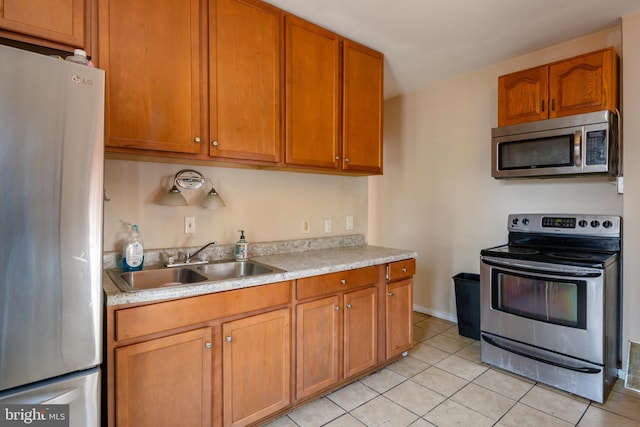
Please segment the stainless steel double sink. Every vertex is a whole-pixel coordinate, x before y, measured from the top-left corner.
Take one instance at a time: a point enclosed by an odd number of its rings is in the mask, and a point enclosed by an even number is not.
[[[284,272],[284,270],[250,260],[246,261],[224,260],[196,266],[187,266],[163,268],[126,272],[119,268],[107,270],[108,274],[122,292],[133,292],[150,289],[179,286],[241,278],[260,275]]]

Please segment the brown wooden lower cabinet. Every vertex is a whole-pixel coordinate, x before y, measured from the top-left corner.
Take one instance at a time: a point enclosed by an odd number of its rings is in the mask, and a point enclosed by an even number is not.
[[[405,260],[387,265],[379,265],[290,281],[138,306],[107,307],[107,350],[106,371],[108,427],[219,426],[237,426],[258,425],[271,417],[383,366],[412,346],[412,277],[415,272],[415,260]]]
[[[368,288],[298,304],[297,309],[296,396],[299,400],[317,393],[334,385],[340,380],[348,378],[376,365],[377,359],[377,288],[373,286]],[[342,360],[342,369],[339,365]]]
[[[400,355],[412,347],[413,336],[412,332],[413,290],[413,279],[404,279],[403,281],[387,284],[386,309],[387,316],[386,329],[386,358],[388,359]]]
[[[206,327],[115,349],[116,377],[116,426],[121,427],[200,426],[211,425],[211,387],[212,361],[211,350],[212,328]]]
[[[289,405],[291,400],[290,385],[291,360],[290,343],[290,310],[286,308],[222,324],[223,378],[223,426],[243,426],[259,420]]]
[[[339,376],[339,353],[341,333],[340,299],[336,294],[332,296],[297,305],[296,314],[296,398],[300,399],[312,395],[337,383]]]
[[[409,259],[400,261],[389,263],[387,267],[386,304],[386,319],[385,326],[386,330],[385,334],[386,342],[386,360],[390,359],[400,355],[411,348],[413,344],[413,276],[415,275],[416,265],[415,259]]]
[[[378,337],[377,324],[377,287],[372,287],[344,294],[344,348],[343,355],[344,365],[343,372],[344,378],[348,378],[376,365],[378,360],[377,353],[377,341]]]
[[[378,316],[377,293],[384,280],[382,276],[383,266],[372,266],[298,279],[296,283],[296,397],[298,401],[308,398],[332,387],[345,379],[374,365],[378,362],[377,351],[377,324]]]

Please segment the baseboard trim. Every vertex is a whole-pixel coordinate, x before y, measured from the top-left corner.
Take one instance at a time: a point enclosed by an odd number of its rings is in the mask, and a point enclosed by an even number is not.
[[[437,318],[457,323],[457,316],[444,312],[430,309],[414,304],[412,309],[417,312],[430,315]]]

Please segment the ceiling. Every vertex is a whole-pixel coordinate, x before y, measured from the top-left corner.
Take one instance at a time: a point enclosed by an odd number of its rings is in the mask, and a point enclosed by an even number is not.
[[[640,0],[395,0],[266,0],[270,3],[348,38],[382,52],[385,56],[385,99],[420,88],[432,83],[506,60],[620,24],[620,17],[640,10]]]

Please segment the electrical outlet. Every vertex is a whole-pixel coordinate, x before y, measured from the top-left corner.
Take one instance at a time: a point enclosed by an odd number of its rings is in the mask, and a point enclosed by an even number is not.
[[[616,178],[617,192],[619,194],[623,194],[624,180],[622,176],[620,176]]]
[[[332,220],[330,219],[325,219],[324,224],[324,232],[327,233],[331,233],[332,231]]]
[[[346,217],[346,230],[353,230],[354,225],[353,224],[353,217],[354,216],[350,215]]]
[[[301,233],[306,234],[310,233],[310,223],[309,219],[302,219],[301,222]]]
[[[184,230],[185,234],[191,234],[196,232],[195,219],[195,217],[185,217],[184,226]]]

